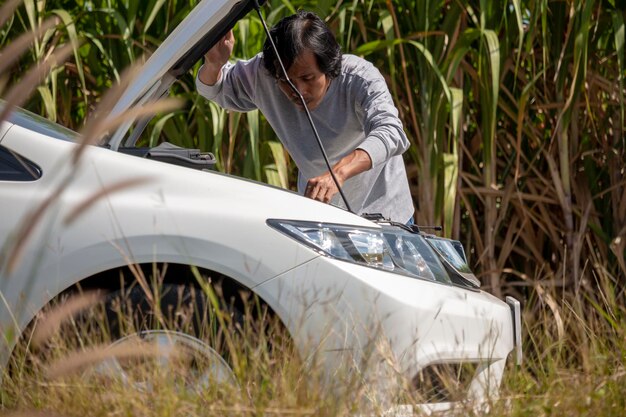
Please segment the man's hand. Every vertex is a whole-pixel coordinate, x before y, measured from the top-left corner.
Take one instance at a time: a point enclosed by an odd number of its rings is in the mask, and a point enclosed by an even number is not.
[[[342,188],[346,180],[362,172],[369,170],[372,166],[372,162],[368,153],[361,149],[357,149],[340,160],[332,169],[339,184]],[[305,192],[305,196],[325,203],[329,203],[333,196],[338,193],[338,189],[329,171],[319,176],[311,179],[307,183]]]
[[[221,76],[221,69],[228,61],[233,51],[235,40],[232,29],[205,54],[205,63],[199,75],[200,82],[210,86],[216,84],[219,80]]]
[[[328,204],[332,198],[339,191],[329,172],[327,172],[322,175],[309,180],[306,187],[305,196]],[[345,180],[341,178],[335,173],[338,182],[342,187]]]

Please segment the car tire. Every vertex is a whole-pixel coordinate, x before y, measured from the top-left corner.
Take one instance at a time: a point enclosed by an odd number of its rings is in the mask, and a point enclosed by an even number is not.
[[[104,301],[106,325],[111,342],[111,348],[125,356],[127,351],[133,351],[139,343],[147,348],[147,356],[152,356],[150,363],[156,362],[170,377],[173,373],[181,378],[188,389],[200,390],[223,384],[233,387],[237,387],[237,379],[233,370],[233,344],[231,340],[241,327],[243,316],[235,306],[222,301],[216,303],[217,297],[210,297],[202,289],[189,285],[164,284],[153,291],[147,291],[138,286],[110,294]],[[139,361],[122,361],[113,356],[97,366],[95,371],[101,374],[109,374],[129,381],[129,370]],[[140,381],[139,385],[149,386],[150,382]],[[184,356],[184,364],[179,360]]]
[[[166,284],[147,290],[137,285],[94,298],[92,292],[87,298],[94,301],[77,313],[65,316],[57,330],[38,343],[31,344],[30,340],[36,340],[37,329],[51,324],[45,319],[56,315],[75,300],[81,298],[81,294],[60,300],[35,322],[30,337],[17,347],[11,362],[16,377],[25,370],[37,375],[55,378],[78,374],[88,378],[114,378],[141,390],[156,388],[155,379],[176,384],[176,389],[183,387],[188,391],[204,392],[208,389],[225,387],[229,393],[234,389],[239,390],[238,380],[234,371],[236,354],[232,349],[241,345],[233,340],[240,340],[243,316],[236,305],[226,302],[196,286],[179,284]]]

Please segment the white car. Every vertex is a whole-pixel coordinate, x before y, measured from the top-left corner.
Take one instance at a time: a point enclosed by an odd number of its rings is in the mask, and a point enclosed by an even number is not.
[[[132,149],[143,124],[133,120],[119,127],[102,146],[87,146],[76,166],[72,161],[77,146],[75,133],[17,108],[0,126],[0,241],[2,245],[0,323],[3,334],[20,334],[41,310],[60,294],[77,287],[119,290],[119,273],[134,264],[150,270],[153,265],[170,265],[164,282],[189,287],[199,285],[187,269],[192,264],[206,276],[220,277],[227,291],[248,288],[285,326],[302,356],[322,351],[327,369],[334,369],[348,350],[358,357],[374,330],[385,339],[401,372],[418,387],[421,376],[443,365],[472,370],[465,377],[465,397],[480,400],[497,392],[508,355],[513,351],[521,361],[521,336],[519,303],[508,297],[506,303],[481,290],[469,268],[461,244],[372,217],[368,218],[279,189],[200,168],[210,165],[210,157],[163,144],[155,149]],[[166,94],[176,77],[187,72],[224,33],[253,8],[253,1],[203,0],[153,54],[113,108],[111,118]],[[18,260],[5,258],[16,243],[16,229],[49,198],[49,203],[21,248]],[[5,366],[17,337],[0,346],[0,361]],[[451,400],[441,393],[431,399],[437,408],[448,407]],[[167,341],[189,340],[186,335],[170,332]],[[158,338],[162,333],[146,333]]]

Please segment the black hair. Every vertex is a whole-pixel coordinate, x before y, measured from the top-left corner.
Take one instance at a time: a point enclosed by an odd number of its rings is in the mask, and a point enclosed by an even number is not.
[[[312,52],[322,73],[331,78],[336,78],[341,72],[341,49],[333,34],[327,26],[315,13],[299,10],[296,14],[283,18],[270,30],[270,34],[275,44],[286,70],[288,70],[300,54],[308,50]],[[263,47],[264,67],[274,78],[284,78],[283,74],[270,40],[266,39]]]

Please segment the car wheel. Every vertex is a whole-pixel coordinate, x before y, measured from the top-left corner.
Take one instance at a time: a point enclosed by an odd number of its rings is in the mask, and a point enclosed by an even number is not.
[[[100,302],[83,311],[59,333],[60,338],[69,344],[65,357],[77,356],[71,353],[77,350],[82,356],[95,352],[96,358],[80,371],[87,377],[115,378],[138,389],[149,390],[154,387],[155,379],[166,377],[168,383],[182,384],[185,389],[198,392],[223,386],[238,388],[237,381],[233,367],[232,337],[236,338],[242,317],[237,308],[224,302],[211,302],[212,297],[207,296],[203,290],[193,286],[166,284],[148,292],[139,286],[120,290],[108,295]]]

